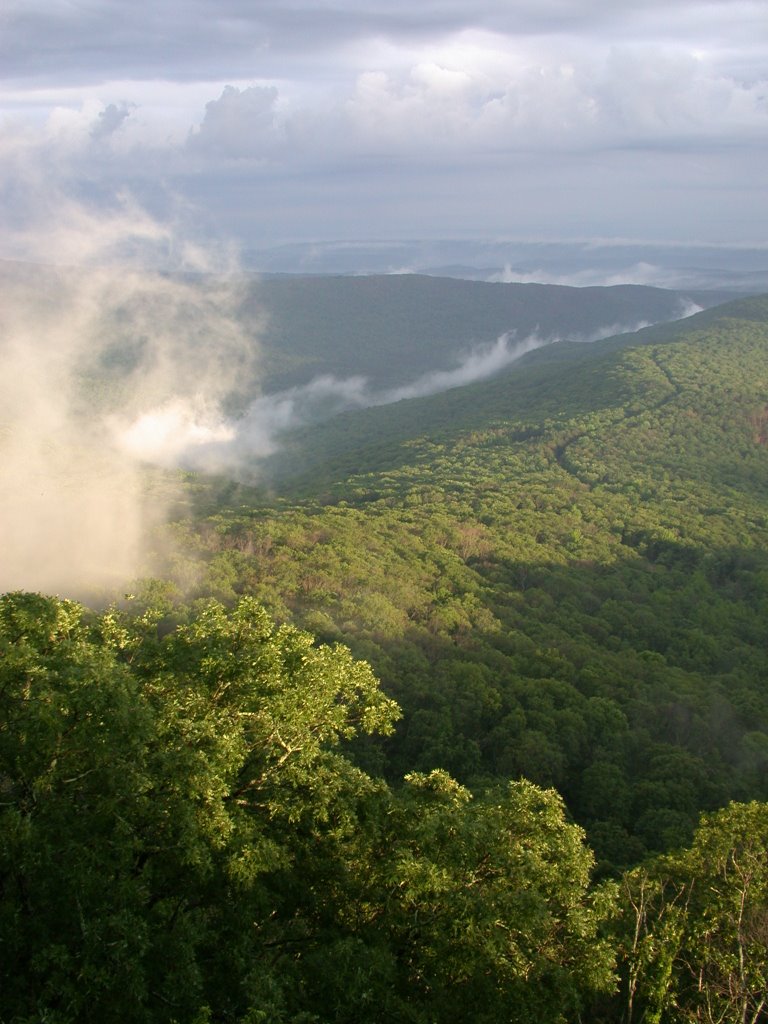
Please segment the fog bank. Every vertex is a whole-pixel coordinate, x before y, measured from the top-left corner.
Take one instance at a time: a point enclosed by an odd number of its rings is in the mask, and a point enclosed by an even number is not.
[[[422,375],[405,385],[390,389],[376,389],[365,377],[337,378],[331,375],[320,375],[307,384],[260,397],[253,401],[242,416],[226,420],[221,418],[190,421],[177,406],[159,410],[153,415],[153,423],[162,425],[161,434],[174,423],[177,429],[169,433],[169,444],[158,452],[156,433],[143,451],[145,456],[166,465],[176,465],[205,472],[229,474],[244,480],[258,480],[260,459],[279,451],[281,437],[288,431],[320,421],[346,411],[386,405],[405,400],[424,397],[489,378],[531,351],[564,340],[560,336],[532,334],[518,340],[511,331],[500,335],[493,344],[471,348],[454,368],[435,370]],[[567,339],[573,342],[589,343],[619,334],[633,332],[650,325],[645,321],[627,325],[609,324],[589,335],[575,335]],[[123,444],[143,435],[145,422],[136,420],[123,434]],[[692,304],[679,312],[682,318],[700,309]]]
[[[44,252],[77,266],[35,266],[18,262],[1,264],[0,355],[0,534],[3,538],[0,590],[31,589],[77,596],[119,585],[151,567],[147,561],[152,531],[165,515],[165,500],[147,492],[143,462],[176,466],[191,443],[230,436],[222,432],[223,404],[238,394],[253,394],[257,323],[243,321],[237,275],[201,280],[136,270],[123,257],[149,239],[153,245],[170,236],[167,229],[133,210],[94,215],[65,201],[60,219],[24,238],[38,256]],[[179,262],[187,269],[206,268],[202,253],[193,249]],[[165,410],[165,433],[152,419]]]

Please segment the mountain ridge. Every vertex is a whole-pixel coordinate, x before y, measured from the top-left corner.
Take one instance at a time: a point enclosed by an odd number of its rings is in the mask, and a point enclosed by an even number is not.
[[[456,364],[475,347],[495,342],[504,333],[522,341],[526,336],[588,338],[598,333],[614,334],[643,324],[677,319],[693,305],[715,305],[723,299],[722,293],[681,292],[638,285],[577,288],[563,285],[494,283],[412,275],[371,275],[352,277],[339,275],[271,279],[251,284],[246,308],[263,310],[266,320],[260,339],[263,354],[264,390],[277,390],[307,383],[314,375],[329,374],[338,377],[366,376],[376,388],[404,385],[414,376]]]
[[[735,320],[762,323],[768,316],[768,295],[733,300],[674,323],[650,326],[638,331],[585,344],[565,341],[553,343],[526,354],[487,380],[467,384],[435,395],[407,399],[374,408],[348,410],[327,421],[296,429],[285,435],[277,453],[263,462],[263,470],[271,483],[279,486],[301,476],[301,466],[312,466],[315,476],[325,457],[333,474],[333,450],[348,458],[357,445],[362,465],[369,457],[367,452],[406,441],[409,437],[429,430],[430,418],[456,425],[463,422],[462,417],[469,417],[471,429],[480,429],[489,417],[501,416],[503,412],[498,406],[509,386],[522,396],[526,390],[533,392],[525,398],[526,415],[535,407],[536,396],[571,383],[574,370],[630,347],[673,343],[679,339]],[[585,408],[589,407],[590,395],[585,395]]]

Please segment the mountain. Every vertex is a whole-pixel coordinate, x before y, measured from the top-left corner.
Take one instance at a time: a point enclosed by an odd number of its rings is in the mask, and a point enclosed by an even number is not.
[[[173,564],[198,594],[213,593],[227,601],[251,593],[279,619],[297,622],[324,640],[341,640],[369,662],[405,712],[393,741],[357,750],[361,762],[396,778],[408,771],[444,768],[476,789],[519,775],[560,791],[605,865],[623,865],[688,841],[700,812],[734,799],[768,798],[768,715],[765,616],[768,609],[768,297],[730,303],[683,321],[588,345],[562,344],[538,351],[487,382],[343,416],[294,436],[272,460],[282,497],[231,490],[215,511],[178,527],[173,542],[200,555]],[[288,485],[285,475],[301,464],[304,476]]]
[[[529,281],[581,286],[632,283],[680,289],[730,289],[741,294],[753,294],[768,289],[768,263],[764,247],[758,245],[681,244],[602,239],[571,241],[526,241],[512,238],[490,241],[446,239],[436,240],[403,239],[399,240],[319,241],[245,251],[244,266],[261,273],[318,274],[374,274],[409,273],[492,281]]]
[[[68,347],[91,354],[90,374],[102,373],[114,383],[121,373],[133,373],[152,358],[147,352],[163,345],[181,359],[186,338],[189,359],[199,361],[201,347],[216,354],[233,327],[258,361],[258,388],[262,394],[305,385],[317,377],[364,378],[373,391],[404,387],[425,374],[452,370],[505,335],[512,346],[535,336],[539,344],[561,339],[587,341],[686,316],[697,308],[711,307],[732,297],[723,291],[672,290],[632,285],[578,288],[555,285],[494,283],[408,274],[341,276],[273,276],[164,273],[139,269],[63,267],[0,261],[0,287],[5,297],[11,330],[25,323],[34,335],[71,325],[78,339],[67,338]],[[249,383],[240,396],[240,407],[257,392]]]
[[[152,498],[181,486],[188,504],[156,530],[157,575],[102,611],[22,591],[0,597],[0,1018],[69,1021],[763,1020],[768,837],[768,295],[588,345],[557,342],[521,358],[495,378],[335,418],[286,437],[271,464],[272,488],[157,470]],[[196,304],[185,290],[176,324],[187,351]],[[162,312],[168,291],[136,322],[122,311],[125,337]],[[51,293],[45,295],[51,320],[63,319]],[[99,520],[82,515],[77,532],[93,531]]]
[[[169,492],[182,485],[176,521],[158,529],[155,572],[187,599],[255,597],[280,622],[296,622],[321,640],[344,642],[369,663],[405,713],[393,738],[357,746],[354,757],[394,783],[408,772],[445,769],[476,792],[518,776],[561,791],[571,815],[585,827],[606,871],[689,841],[699,815],[732,799],[767,798],[768,728],[766,617],[768,610],[768,300],[762,296],[713,307],[686,319],[584,344],[575,338],[679,312],[680,295],[644,288],[577,289],[388,277],[245,281],[238,295],[246,319],[267,308],[271,322],[261,330],[264,365],[279,348],[282,362],[265,381],[299,384],[323,373],[366,375],[381,389],[448,365],[470,346],[493,340],[498,331],[534,329],[568,338],[531,352],[489,380],[339,416],[283,436],[274,456],[239,468],[262,488],[198,476],[164,476]],[[157,358],[163,385],[197,392],[196,355],[209,370],[237,373],[242,332],[234,329],[230,363],[216,350],[203,313],[228,307],[230,290],[209,279],[184,278],[184,288],[122,289],[105,311],[101,304],[122,283],[107,274],[85,293],[81,317],[63,317],[58,303],[86,272],[52,273],[52,288],[36,294],[34,270],[23,272],[24,311],[43,307],[42,327],[53,327],[41,370],[59,369],[58,338],[74,338],[77,415],[87,423],[109,407],[126,376],[144,398],[135,366],[165,338],[175,359]],[[47,501],[45,527],[31,529],[34,538],[55,537],[62,506]],[[40,451],[68,440],[44,421]],[[19,334],[16,351],[34,350],[36,333]],[[83,445],[94,441],[86,430],[73,436]]]
[[[412,275],[274,277],[250,284],[246,309],[265,318],[260,334],[264,391],[305,384],[315,376],[329,374],[340,378],[362,376],[378,389],[400,386],[427,372],[454,367],[474,349],[494,343],[500,335],[507,334],[519,342],[533,334],[543,339],[592,340],[654,323],[677,319],[698,306],[711,306],[723,300],[723,293],[679,292],[633,285],[604,288],[577,288],[551,285],[490,283]]]
[[[349,411],[326,422],[288,432],[277,454],[261,464],[260,471],[273,485],[297,487],[306,472],[309,489],[363,468],[389,468],[407,456],[408,448],[402,446],[423,434],[451,431],[464,432],[486,428],[488,423],[507,418],[522,418],[590,412],[601,401],[607,377],[602,360],[623,349],[701,337],[709,332],[718,333],[723,323],[762,323],[765,313],[765,298],[757,297],[716,306],[685,319],[595,341],[588,345],[563,340],[526,354],[493,379],[451,389],[443,393],[370,409]]]

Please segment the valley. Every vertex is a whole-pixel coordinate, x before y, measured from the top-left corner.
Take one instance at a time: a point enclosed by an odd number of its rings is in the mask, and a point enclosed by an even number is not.
[[[768,608],[768,461],[764,432],[768,369],[768,299],[759,296],[719,303],[688,317],[592,341],[555,340],[464,386],[282,424],[268,453],[245,448],[218,472],[144,466],[143,482],[167,514],[153,523],[147,573],[116,594],[94,589],[89,608],[64,598],[15,592],[0,599],[0,644],[3,930],[6,939],[4,1004],[13,1019],[30,1019],[29,990],[62,1021],[119,1018],[139,1004],[146,1021],[449,1021],[561,1021],[698,1020],[702,1005],[762,1022],[768,738],[766,615]],[[399,325],[389,323],[369,346],[357,345],[370,290],[413,285],[365,281],[345,346],[330,360],[331,333],[295,335],[272,384],[301,390],[319,374],[360,374],[382,389],[397,387],[434,368],[442,321],[431,305],[439,285],[415,283],[435,331],[417,354]],[[581,336],[613,316],[679,310],[680,297],[608,289],[588,297],[558,292],[566,321],[580,301],[609,302],[574,322]],[[107,403],[122,392],[120,365],[92,363],[81,394]],[[316,321],[318,289],[345,320],[337,282],[314,282],[295,323]],[[481,342],[508,324],[490,310]],[[463,325],[441,358],[458,359]],[[748,928],[734,925],[733,901],[746,908]],[[542,325],[536,304],[517,323]],[[734,996],[734,955],[745,965]]]

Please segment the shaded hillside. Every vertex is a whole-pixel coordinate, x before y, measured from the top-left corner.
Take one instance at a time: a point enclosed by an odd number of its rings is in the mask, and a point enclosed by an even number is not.
[[[401,385],[426,372],[455,365],[474,346],[491,343],[502,334],[512,331],[519,340],[536,333],[544,338],[584,339],[636,329],[639,325],[672,320],[682,315],[692,304],[709,305],[721,300],[719,293],[688,294],[641,286],[575,288],[549,285],[493,283],[444,279],[414,275],[380,275],[355,277],[290,277],[267,279],[251,287],[251,303],[266,313],[266,323],[261,337],[265,391],[305,383],[319,373],[343,377],[366,375],[378,388]]]
[[[211,403],[242,412],[256,396],[307,383],[320,376],[366,379],[373,393],[409,384],[428,373],[456,369],[473,352],[485,350],[506,335],[512,345],[533,335],[546,342],[560,338],[588,340],[683,316],[696,304],[707,307],[723,300],[722,292],[686,293],[646,287],[574,288],[545,285],[494,284],[408,275],[361,277],[286,277],[261,280],[247,275],[174,274],[126,269],[62,267],[0,261],[0,289],[4,297],[3,331],[43,338],[58,330],[57,348],[71,354],[69,361],[82,391],[84,415],[97,405],[111,411],[139,388],[134,405],[154,396],[142,379],[167,363],[166,383],[177,398],[185,375],[194,379],[186,390],[205,392]]]
[[[540,420],[565,415],[585,415],[606,404],[616,403],[621,397],[607,368],[613,365],[612,354],[627,348],[703,338],[738,329],[738,324],[765,323],[766,297],[753,297],[720,305],[674,323],[664,324],[589,344],[560,342],[529,353],[493,379],[424,398],[403,401],[387,406],[344,413],[325,423],[294,431],[285,437],[280,451],[261,465],[258,472],[276,486],[310,494],[337,481],[343,483],[349,475],[364,469],[389,468],[411,459],[412,440],[424,434],[461,434],[509,420],[519,422],[521,435],[538,433]]]

